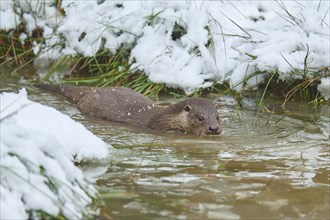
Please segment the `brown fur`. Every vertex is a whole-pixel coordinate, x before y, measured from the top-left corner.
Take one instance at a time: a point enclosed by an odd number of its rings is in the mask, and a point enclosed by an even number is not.
[[[82,87],[67,85],[37,84],[36,87],[50,91],[65,97],[70,101],[76,104],[78,108],[81,112],[113,121],[133,124],[137,126],[160,130],[179,130],[192,133],[199,136],[202,135],[212,134],[217,135],[221,133],[219,115],[214,105],[207,100],[200,98],[190,98],[175,104],[165,107],[157,105],[150,99],[130,89],[121,87],[94,88],[90,87]]]

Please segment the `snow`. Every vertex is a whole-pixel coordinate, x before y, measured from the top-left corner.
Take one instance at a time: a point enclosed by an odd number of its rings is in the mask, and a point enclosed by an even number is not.
[[[0,4],[0,29],[2,30],[6,30],[15,29],[15,28],[20,22],[19,16],[15,14],[14,9],[14,2],[12,1],[1,1]]]
[[[330,31],[329,16],[330,2],[325,0],[317,1],[234,1],[159,1],[85,1],[63,0],[61,7],[65,12],[65,16],[60,15],[54,6],[53,1],[49,0],[38,6],[38,1],[18,1],[20,6],[18,10],[23,12],[23,18],[18,17],[14,12],[12,1],[1,1],[1,29],[6,30],[13,29],[18,20],[26,22],[27,35],[31,33],[34,28],[39,27],[44,30],[43,36],[47,39],[43,45],[36,45],[36,51],[40,58],[56,59],[62,56],[73,56],[77,55],[94,56],[99,49],[106,48],[114,53],[123,46],[131,47],[130,61],[132,65],[132,71],[139,69],[144,71],[151,81],[157,83],[164,83],[170,87],[183,88],[188,94],[199,88],[203,88],[212,85],[211,81],[222,82],[229,81],[230,85],[238,91],[244,89],[238,82],[242,82],[248,74],[252,74],[256,71],[265,71],[272,72],[278,69],[281,79],[285,80],[292,77],[302,77],[305,64],[305,57],[309,53],[307,60],[308,67],[316,69],[330,66],[330,43],[329,39]],[[264,79],[262,77],[250,79],[246,86],[253,88]],[[173,30],[179,28],[183,32],[175,38],[172,37]],[[320,89],[325,98],[329,99],[330,93],[325,89]],[[321,80],[320,87],[328,87],[327,80]],[[299,70],[301,76],[295,76],[289,73]],[[321,78],[328,79],[329,75],[324,74]],[[35,10],[35,14],[30,13],[30,9]]]
[[[1,93],[1,100],[0,118],[1,128],[1,219],[27,219],[29,210],[40,210],[56,216],[62,213],[67,219],[81,219],[86,212],[86,207],[91,201],[90,195],[95,195],[95,189],[87,183],[81,170],[73,164],[82,160],[99,159],[108,157],[111,147],[87,130],[80,124],[52,108],[28,100],[26,92],[23,88],[18,94],[12,93]]]
[[[325,99],[327,100],[330,99],[330,77],[326,78],[322,78],[321,81],[320,85],[318,86],[318,90],[323,94]]]

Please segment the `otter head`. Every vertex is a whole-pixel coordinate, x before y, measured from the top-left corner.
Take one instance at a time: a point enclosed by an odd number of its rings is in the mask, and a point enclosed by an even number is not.
[[[219,115],[216,108],[213,103],[207,100],[200,98],[189,98],[172,106],[179,112],[176,117],[176,122],[178,126],[177,129],[186,131],[191,132],[197,136],[206,135],[218,135],[221,133],[220,120]]]

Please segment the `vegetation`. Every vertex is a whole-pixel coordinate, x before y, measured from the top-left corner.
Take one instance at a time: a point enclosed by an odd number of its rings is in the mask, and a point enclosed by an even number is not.
[[[94,57],[83,57],[81,56],[73,58],[64,57],[53,64],[47,74],[42,80],[50,80],[54,73],[59,72],[67,72],[68,74],[62,81],[62,83],[80,85],[94,86],[98,87],[115,86],[123,86],[131,88],[145,95],[156,97],[162,92],[168,90],[164,84],[156,84],[149,81],[147,76],[141,71],[135,71],[130,69],[130,65],[125,55],[126,51],[123,49],[112,55],[108,50],[99,51]]]
[[[143,94],[154,98],[163,93],[168,93],[179,97],[186,96],[182,90],[169,88],[164,84],[159,84],[150,82],[144,72],[139,70],[135,71],[130,69],[130,64],[128,60],[129,51],[122,49],[113,54],[107,50],[99,51],[95,56],[91,57],[75,56],[77,57],[63,57],[53,62],[50,66],[46,75],[40,80],[45,81],[52,81],[55,75],[60,73],[61,83],[102,87],[111,86],[122,86],[129,87]],[[272,72],[263,72],[257,71],[246,77],[231,88],[227,82],[221,84],[214,82],[212,86],[195,92],[190,96],[212,93],[233,95],[239,105],[242,98],[253,93],[247,87],[247,81],[253,77],[259,76],[265,78],[264,83],[260,84],[255,94],[260,96],[259,107],[262,103],[264,98],[270,96],[283,99],[283,105],[290,100],[306,100],[313,104],[317,104],[324,101],[317,90],[317,85],[322,75],[329,74],[329,69],[325,68],[314,70],[309,69],[306,63],[305,70],[296,70],[290,74],[293,76],[301,76],[297,79],[287,80],[281,80],[276,69]],[[34,62],[36,58],[33,52],[33,42],[42,42],[41,34],[41,30],[36,30],[32,37],[27,38],[23,41],[19,39],[20,30],[18,29],[9,34],[2,31],[0,33],[0,68],[7,66],[15,66],[14,72]],[[243,92],[236,92],[235,87],[239,85],[243,85]]]
[[[22,32],[23,31],[19,28],[15,30],[8,33],[4,31],[0,31],[0,67],[2,68],[6,65],[14,65],[21,67],[30,63],[34,61],[35,55],[34,57],[32,46],[34,41],[41,41],[42,39],[39,31],[35,31],[34,37],[28,38],[22,41],[19,37]]]
[[[165,84],[159,84],[151,82],[143,71],[131,69],[131,65],[128,60],[130,49],[124,46],[114,54],[105,48],[92,57],[83,57],[81,54],[74,57],[63,57],[50,63],[47,74],[40,79],[42,81],[49,81],[53,82],[56,79],[61,79],[60,81],[56,80],[57,83],[62,83],[102,87],[111,86],[122,86],[129,87],[143,94],[154,98],[164,93],[179,97],[185,96],[184,92],[180,89],[167,88]],[[324,76],[330,75],[327,67],[319,69],[312,69],[308,67],[307,60],[310,53],[308,49],[305,60],[305,68],[302,70],[295,70],[290,73],[292,80],[281,80],[282,74],[275,70],[271,72],[267,72],[257,71],[249,75],[232,87],[226,81],[221,83],[214,81],[212,87],[199,90],[188,96],[195,96],[204,94],[213,93],[224,95],[227,94],[233,96],[236,100],[239,106],[243,97],[252,95],[259,99],[258,106],[261,107],[265,97],[283,98],[283,106],[290,100],[303,100],[308,101],[312,104],[318,104],[323,102],[324,100],[317,90],[317,86],[320,80],[322,74]],[[20,37],[24,31],[24,24],[19,24],[16,30],[12,30],[8,32],[0,31],[0,68],[7,66],[15,66],[14,73],[27,65],[33,64],[37,57],[33,50],[33,45],[44,42],[42,35],[43,30],[37,29],[33,31],[32,36],[27,36],[24,40]],[[258,77],[265,80],[258,87],[256,91],[252,90],[247,87],[248,80],[254,77]],[[172,38],[180,38],[186,31],[185,27],[176,24],[172,34]],[[59,6],[61,1],[55,1],[57,9],[62,15],[65,13]],[[152,22],[161,12],[147,18],[147,22]],[[240,92],[235,91],[235,86],[242,86],[243,90]],[[214,47],[211,37],[207,46]],[[253,59],[258,58],[250,54],[246,54]]]

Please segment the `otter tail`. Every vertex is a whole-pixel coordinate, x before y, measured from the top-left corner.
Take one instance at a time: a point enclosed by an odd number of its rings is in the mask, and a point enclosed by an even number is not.
[[[40,89],[46,90],[62,96],[66,98],[70,101],[74,103],[78,103],[81,99],[86,93],[89,89],[86,87],[75,86],[69,85],[47,84],[35,84],[34,86]]]

